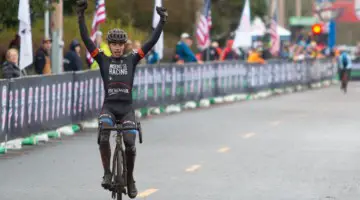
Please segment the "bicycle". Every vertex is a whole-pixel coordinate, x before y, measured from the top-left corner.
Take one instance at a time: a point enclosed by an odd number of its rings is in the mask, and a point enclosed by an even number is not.
[[[102,122],[99,122],[99,131],[104,130],[117,131],[116,138],[116,144],[114,153],[113,157],[112,170],[112,179],[113,181],[109,190],[112,192],[112,197],[113,199],[122,200],[122,194],[127,195],[126,189],[127,183],[127,175],[126,156],[124,148],[123,139],[123,131],[129,130],[133,130],[135,128],[133,127],[123,127],[120,122],[120,120],[116,120],[115,126],[113,127],[102,127]],[[141,125],[139,121],[138,123],[137,121],[135,129],[138,131],[139,135],[139,142],[141,145],[143,141],[142,138]]]
[[[341,78],[341,89],[343,89],[344,93],[347,93],[348,77],[348,71],[346,70],[345,69]]]

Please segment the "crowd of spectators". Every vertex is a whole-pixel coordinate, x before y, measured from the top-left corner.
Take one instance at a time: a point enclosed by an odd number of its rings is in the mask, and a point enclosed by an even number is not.
[[[275,58],[269,51],[269,44],[263,42],[261,38],[253,42],[253,47],[246,49],[232,49],[234,40],[229,38],[222,49],[217,41],[212,41],[208,48],[193,53],[193,41],[191,35],[187,33],[182,33],[174,51],[172,61],[178,64],[191,63],[191,62],[202,63],[208,61],[220,61],[239,60],[250,63],[258,63],[262,64],[266,63],[268,59]],[[320,42],[316,42],[309,33],[308,35],[300,35],[294,42],[286,41],[282,41],[281,48],[278,58],[295,61],[311,58],[316,58],[335,57],[338,53],[337,48],[330,49],[324,44]],[[99,67],[95,60],[91,65],[84,65],[87,63],[85,55],[81,55],[81,45],[79,41],[75,39],[70,42],[69,51],[65,53],[63,61],[63,71],[77,71],[87,69],[97,70]],[[1,70],[2,78],[15,78],[21,76],[22,73],[18,66],[20,38],[16,35],[15,39],[10,42],[9,48],[5,55]],[[34,54],[34,58],[32,66],[35,74],[51,74],[51,62],[50,55],[52,40],[48,38],[44,38],[39,49]],[[106,56],[110,56],[111,54],[108,44],[103,39],[103,33],[97,30],[95,42],[96,46],[102,50]],[[155,64],[160,62],[158,53],[153,48],[139,64]],[[141,42],[136,40],[134,41],[128,40],[126,47],[127,52],[141,48]],[[360,57],[360,42],[357,47],[356,57]]]

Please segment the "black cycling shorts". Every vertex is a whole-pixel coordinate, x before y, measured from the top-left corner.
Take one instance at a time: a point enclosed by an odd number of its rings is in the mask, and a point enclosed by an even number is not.
[[[136,125],[136,119],[134,109],[133,109],[131,104],[115,103],[104,103],[99,118],[99,120],[112,126],[114,126],[116,122],[117,121],[118,121],[122,124],[131,125]]]

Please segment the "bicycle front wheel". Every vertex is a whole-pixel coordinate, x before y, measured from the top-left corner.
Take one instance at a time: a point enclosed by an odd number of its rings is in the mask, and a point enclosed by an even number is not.
[[[115,172],[116,170],[115,177],[117,184],[118,182],[117,194],[116,193],[117,198],[115,199],[120,200],[122,200],[122,195],[124,186],[123,171],[123,161],[124,161],[122,152],[121,147],[122,146],[118,146],[115,151],[116,151],[116,155],[113,156],[116,156],[116,167]]]

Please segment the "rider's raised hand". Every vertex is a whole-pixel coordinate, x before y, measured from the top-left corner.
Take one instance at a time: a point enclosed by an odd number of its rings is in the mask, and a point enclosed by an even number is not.
[[[157,5],[156,10],[158,14],[159,14],[162,21],[166,22],[168,15],[167,9],[164,7],[158,7]]]
[[[80,15],[84,14],[84,12],[87,8],[87,0],[76,0],[77,9],[76,9],[78,14]]]

